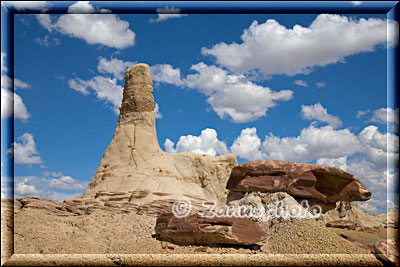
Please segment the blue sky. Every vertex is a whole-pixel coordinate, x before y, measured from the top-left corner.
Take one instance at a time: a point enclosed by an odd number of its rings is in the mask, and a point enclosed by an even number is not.
[[[122,98],[123,72],[132,65],[141,62],[150,64],[154,86],[154,96],[158,107],[157,130],[160,147],[170,153],[189,151],[214,155],[233,153],[237,155],[239,163],[258,159],[281,160],[326,164],[342,168],[356,175],[372,192],[373,198],[362,206],[368,212],[383,212],[386,208],[386,201],[399,191],[393,191],[397,172],[392,163],[398,161],[398,107],[387,102],[387,52],[398,44],[387,36],[387,29],[398,29],[398,23],[387,19],[386,14],[336,14],[226,14],[222,15],[180,14],[178,8],[161,6],[157,14],[116,14],[94,2],[68,3],[68,14],[45,14],[55,3],[41,2],[30,9],[37,9],[39,14],[14,14],[14,116],[15,198],[34,195],[59,200],[81,194],[93,175],[112,136],[118,117],[118,108]],[[2,196],[9,194],[12,183],[8,166],[12,151],[5,141],[12,118],[9,99],[12,95],[10,72],[6,63],[8,59],[7,46],[2,37],[2,144],[1,149],[2,171]],[[10,7],[26,9],[12,2],[1,6],[3,15]],[[364,3],[352,3],[359,7]]]

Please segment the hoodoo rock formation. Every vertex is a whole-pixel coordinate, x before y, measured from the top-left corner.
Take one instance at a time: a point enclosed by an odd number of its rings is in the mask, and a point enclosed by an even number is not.
[[[185,152],[177,154],[170,154],[161,150],[158,143],[155,122],[153,90],[153,84],[151,79],[149,66],[145,64],[138,64],[126,70],[122,104],[118,122],[111,142],[106,150],[94,176],[85,191],[82,197],[95,197],[99,194],[125,192],[126,202],[141,204],[162,200],[187,198],[192,201],[214,200],[220,203],[225,200],[224,190],[232,168],[237,164],[236,156],[231,154],[220,156],[212,156]]]

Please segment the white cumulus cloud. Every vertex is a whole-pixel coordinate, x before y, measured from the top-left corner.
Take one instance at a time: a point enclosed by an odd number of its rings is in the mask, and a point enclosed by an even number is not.
[[[169,153],[192,152],[200,154],[206,154],[214,156],[220,154],[218,155],[229,153],[225,143],[222,141],[218,140],[217,132],[213,129],[207,128],[202,130],[200,135],[198,136],[189,135],[180,137],[176,145],[176,148],[174,148],[174,144],[171,140],[167,138],[164,144],[165,150]]]
[[[1,4],[6,7],[12,7],[19,11],[22,10],[38,10],[42,12],[46,12],[51,5],[49,1],[2,1]]]
[[[35,16],[42,26],[51,32],[54,31],[73,37],[85,40],[89,44],[99,44],[119,49],[123,49],[134,45],[135,34],[129,27],[129,22],[119,19],[119,17],[113,14],[67,14],[61,16],[53,22],[53,20],[49,14],[40,14]]]
[[[257,131],[255,127],[243,129],[230,148],[233,153],[240,157],[251,161],[264,159],[268,156],[266,154],[260,151],[261,145],[261,141],[257,134]]]
[[[61,173],[49,172],[50,177],[31,176],[19,177],[15,177],[15,186],[14,184],[16,198],[31,196],[35,196],[39,197],[53,200],[58,201],[62,201],[67,198],[78,196],[82,192],[86,185],[86,183],[78,180],[70,176],[58,175]],[[66,191],[70,191],[67,194]]]
[[[1,118],[7,118],[12,117],[22,119],[27,119],[31,116],[28,112],[26,107],[22,99],[18,94],[14,93],[13,93],[9,90],[2,88],[1,89]],[[12,104],[14,100],[14,111],[12,108]]]
[[[32,87],[27,83],[18,79],[14,79],[14,81],[9,77],[7,76],[8,68],[5,64],[5,60],[6,54],[3,52],[1,52],[1,118],[5,118],[12,117],[22,119],[28,119],[30,116],[24,103],[21,97],[16,93],[12,91],[14,85],[14,89],[20,88],[24,89]],[[12,106],[14,101],[14,107]]]
[[[171,65],[167,64],[157,64],[150,67],[152,80],[156,82],[163,82],[176,85],[179,86],[183,85],[183,81],[181,79],[181,73],[179,68],[173,68]]]
[[[15,142],[12,144],[12,148],[8,149],[7,152],[9,154],[14,154],[14,162],[18,164],[38,164],[42,163],[42,160],[37,150],[36,149],[36,144],[34,140],[33,135],[29,133],[24,133],[23,135],[17,138],[17,141],[21,141],[19,142]]]
[[[296,80],[295,79],[294,84],[299,86],[306,87],[308,86],[308,83],[306,81],[302,80]]]
[[[321,67],[343,61],[345,57],[363,52],[373,51],[377,45],[387,44],[387,27],[398,29],[398,22],[372,18],[356,20],[346,16],[330,14],[320,14],[307,28],[297,24],[291,28],[287,28],[274,19],[268,19],[265,23],[259,24],[256,20],[245,30],[241,37],[242,42],[229,44],[221,42],[210,48],[202,48],[203,55],[213,55],[216,59],[217,63],[226,67],[233,71],[241,73],[252,70],[257,70],[266,75],[281,74],[293,75],[301,73],[308,73],[316,67]]]
[[[398,162],[399,152],[399,136],[389,133],[384,134],[380,132],[376,126],[371,125],[366,127],[359,133],[358,137],[363,146],[363,153],[365,154],[369,161],[373,163],[376,167],[380,168],[384,168],[389,167],[388,163],[394,162]]]
[[[301,116],[305,119],[312,120],[314,119],[319,121],[328,123],[330,125],[334,128],[338,128],[338,127],[342,126],[342,121],[336,116],[334,116],[328,113],[326,108],[325,108],[319,103],[315,103],[317,104],[307,106],[302,104],[301,109]]]
[[[92,89],[95,93],[98,99],[103,100],[107,103],[111,103],[114,111],[118,114],[119,112],[119,108],[121,104],[122,98],[123,87],[117,84],[117,78],[111,78],[100,76],[96,76],[91,79],[87,80],[83,80],[79,78],[75,78],[68,81],[69,86],[73,89],[86,95],[89,94],[88,88]]]
[[[374,111],[372,116],[371,121],[372,122],[380,123],[381,124],[394,123],[398,124],[399,122],[399,108],[395,109],[389,107],[387,108],[381,108]]]
[[[70,176],[61,176],[63,177],[50,179],[47,185],[47,186],[49,189],[60,190],[80,190],[85,188],[82,184]]]
[[[154,108],[155,118],[158,119],[162,118],[162,115],[160,111],[159,106],[156,102],[155,105],[155,110]]]
[[[96,11],[94,7],[90,4],[90,1],[79,1],[70,6],[69,7],[67,11],[69,13],[93,13]]]
[[[91,6],[90,1],[79,1],[68,7],[67,13],[74,14],[81,14],[100,13],[111,13],[111,10],[105,9],[96,9],[92,4]]]
[[[233,122],[238,123],[252,121],[266,115],[268,109],[275,106],[277,101],[289,101],[292,97],[293,91],[289,90],[273,91],[269,88],[258,85],[250,81],[242,75],[227,74],[228,72],[215,66],[209,66],[201,62],[190,68],[198,73],[186,75],[184,81],[186,86],[190,88],[196,89],[208,97],[207,101],[220,118],[231,118]]]
[[[18,182],[15,187],[15,194],[22,196],[26,196],[31,195],[29,196],[34,196],[38,195],[42,193],[39,189],[38,191],[34,185],[29,185],[24,182]]]
[[[295,161],[302,162],[307,162],[321,158],[336,158],[354,154],[361,150],[361,145],[357,137],[351,132],[348,129],[336,130],[331,126],[325,126],[320,128],[310,125],[310,126],[302,130],[299,136],[295,137],[286,137],[282,138],[275,136],[271,133],[265,137],[265,139],[262,145],[262,151],[267,154],[267,159]]]
[[[122,59],[112,58],[109,60],[103,57],[99,57],[99,61],[98,63],[97,70],[101,73],[111,74],[116,78],[119,80],[123,80],[125,71],[130,67],[136,64],[136,62],[126,61],[120,60]]]
[[[178,18],[183,17],[188,15],[184,14],[180,14],[180,9],[178,8],[166,6],[167,7],[161,8],[157,8],[156,11],[158,14],[158,15],[157,19],[151,19],[150,22],[159,22],[174,18]]]

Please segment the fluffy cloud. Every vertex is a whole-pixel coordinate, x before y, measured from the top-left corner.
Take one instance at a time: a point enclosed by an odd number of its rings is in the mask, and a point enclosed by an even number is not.
[[[36,16],[40,24],[45,28],[51,32],[54,31],[73,37],[79,38],[84,40],[89,44],[99,44],[119,49],[123,49],[134,45],[135,33],[129,29],[129,22],[119,19],[119,17],[113,14],[68,14],[60,16],[54,23],[49,14],[40,14]]]
[[[68,81],[69,86],[73,89],[86,95],[89,94],[88,88],[92,89],[95,93],[98,99],[106,101],[106,103],[111,103],[114,111],[118,114],[119,112],[118,107],[121,105],[123,88],[122,86],[117,85],[117,78],[111,78],[100,76],[96,76],[89,80],[83,80],[79,78],[75,78]]]
[[[236,123],[252,121],[266,115],[268,109],[275,106],[277,101],[287,101],[291,99],[293,94],[292,90],[283,90],[275,92],[269,88],[258,85],[248,80],[242,75],[227,74],[228,72],[215,66],[209,66],[201,62],[190,68],[198,73],[186,75],[184,80],[185,86],[196,89],[208,97],[207,101],[221,119],[229,117]]]
[[[334,116],[328,113],[326,108],[325,108],[319,103],[315,103],[317,104],[307,106],[302,104],[301,109],[301,116],[305,119],[312,120],[314,119],[319,121],[328,123],[330,125],[334,128],[336,128],[342,126],[342,121],[336,116]]]
[[[97,70],[101,73],[111,74],[116,78],[121,81],[124,77],[124,74],[127,69],[132,66],[136,64],[136,62],[126,61],[121,60],[119,59],[113,58],[109,60],[103,57],[99,57],[99,61],[98,63]]]
[[[279,138],[271,133],[266,136],[261,148],[267,155],[267,159],[307,162],[322,158],[335,158],[353,154],[361,150],[361,145],[357,137],[347,129],[337,130],[330,126],[318,128],[312,125],[302,130],[299,136],[295,137],[289,137]]]
[[[2,88],[1,89],[1,118],[5,118],[12,117],[22,119],[26,119],[30,118],[30,114],[29,114],[25,105],[22,99],[18,94],[14,93],[13,93],[9,90]],[[12,104],[14,100],[14,111],[12,108]]]
[[[348,169],[347,160],[348,157],[346,156],[342,156],[344,157],[334,158],[321,158],[316,161],[317,164],[333,166],[341,169],[346,170]]]
[[[96,11],[94,7],[90,4],[90,1],[79,1],[70,6],[69,7],[67,11],[69,13],[86,13],[88,14],[93,13]]]
[[[362,152],[365,154],[369,161],[373,163],[376,167],[381,168],[386,168],[388,163],[396,162],[398,161],[399,151],[398,149],[399,145],[399,137],[393,134],[389,133],[384,134],[380,133],[376,126],[371,125],[371,126],[366,127],[359,133],[358,137],[360,141],[363,146]]]
[[[41,194],[42,192],[36,189],[37,188],[33,185],[29,185],[24,182],[20,182],[16,184],[15,189],[15,194],[22,196],[29,196],[27,195],[33,196]]]
[[[83,185],[70,176],[61,176],[63,177],[50,179],[50,180],[47,185],[47,186],[49,189],[60,190],[81,190],[85,188]]]
[[[300,135],[296,137],[290,137],[280,138],[275,136],[271,133],[267,136],[262,144],[261,151],[267,154],[267,159],[284,160],[306,162],[317,160],[323,160],[330,165],[335,164],[339,164],[344,168],[347,158],[343,158],[359,153],[376,168],[381,169],[386,169],[388,162],[397,162],[399,156],[398,151],[399,137],[389,133],[384,134],[379,132],[378,127],[371,125],[366,127],[357,135],[351,132],[347,129],[337,130],[330,126],[318,128],[312,125],[308,127],[302,130]]]
[[[207,129],[202,130],[200,136],[195,136],[189,135],[180,137],[176,145],[176,148],[174,148],[174,143],[170,139],[166,139],[164,145],[166,152],[170,153],[191,152],[202,154],[206,154],[214,156],[218,154],[224,154],[229,153],[225,143],[222,141],[218,140],[217,134],[216,130],[207,128]]]
[[[14,162],[18,164],[38,164],[42,163],[42,160],[39,154],[36,149],[36,145],[33,136],[29,133],[24,133],[23,135],[17,138],[17,140],[21,142],[14,142],[11,148],[7,150],[8,155],[9,154],[14,154]]]
[[[321,14],[307,27],[296,25],[290,30],[272,18],[262,24],[255,21],[246,29],[241,37],[242,42],[229,44],[222,42],[215,45],[210,49],[203,47],[202,54],[215,56],[217,63],[237,72],[244,72],[252,70],[257,70],[266,75],[281,74],[293,75],[301,73],[309,73],[315,67],[342,62],[345,57],[363,52],[372,51],[378,45],[387,43],[387,27],[398,29],[397,22],[373,18],[357,20],[344,16],[329,14]]]
[[[15,88],[19,88],[26,89],[32,87],[29,84],[16,78],[14,80],[14,86]]]
[[[6,75],[8,68],[5,64],[5,60],[6,54],[1,51],[1,118],[5,118],[12,117],[22,119],[28,119],[30,116],[24,103],[21,97],[16,93],[11,92],[13,87],[15,89],[20,88],[24,89],[32,87],[27,83],[18,79],[14,79],[14,81]],[[12,104],[14,101],[14,109]]]
[[[247,159],[250,161],[265,159],[267,156],[266,154],[261,152],[260,149],[261,145],[261,141],[256,132],[256,128],[247,128],[242,130],[238,138],[237,137],[230,149],[233,153],[242,158]]]
[[[72,176],[50,177],[28,176],[26,177],[15,177],[15,186],[14,184],[15,192],[15,197],[17,198],[29,196],[35,196],[50,199],[57,201],[62,201],[67,198],[78,196],[87,184],[71,177]],[[64,193],[67,191],[71,192],[73,193]]]
[[[162,118],[162,115],[159,109],[159,106],[156,102],[155,105],[154,114],[155,112],[155,118],[158,119]]]
[[[317,82],[316,84],[317,88],[321,88],[325,87],[326,84],[323,82]]]
[[[178,18],[183,17],[188,15],[184,14],[180,14],[180,10],[179,8],[169,7],[167,6],[163,8],[157,8],[156,11],[158,14],[158,18],[156,19],[152,19],[149,21],[154,22],[159,22],[174,18]]]
[[[395,109],[395,110],[389,107],[387,108],[381,108],[374,111],[372,115],[371,122],[374,122],[382,124],[393,123],[399,124],[399,108]]]
[[[54,27],[52,23],[52,21],[50,15],[46,14],[40,14],[35,16],[41,26],[48,30],[50,32],[52,32]]]
[[[179,86],[183,85],[183,81],[181,79],[181,73],[179,68],[173,68],[171,65],[167,64],[157,64],[150,67],[152,80],[156,82],[163,82],[176,85]]]
[[[296,80],[295,79],[294,84],[299,86],[306,87],[308,86],[308,83],[306,81],[302,80]]]
[[[42,12],[46,12],[51,5],[49,2],[50,1],[3,1],[1,2],[2,6],[15,8],[15,9],[19,11],[22,10],[38,10]]]

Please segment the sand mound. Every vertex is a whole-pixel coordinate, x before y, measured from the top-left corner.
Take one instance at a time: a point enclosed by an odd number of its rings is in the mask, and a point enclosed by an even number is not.
[[[311,219],[295,219],[288,221],[282,221],[274,220],[270,222],[268,238],[266,245],[268,246],[268,250],[272,253],[305,254],[369,254],[370,252],[355,245],[328,229],[321,223]]]

